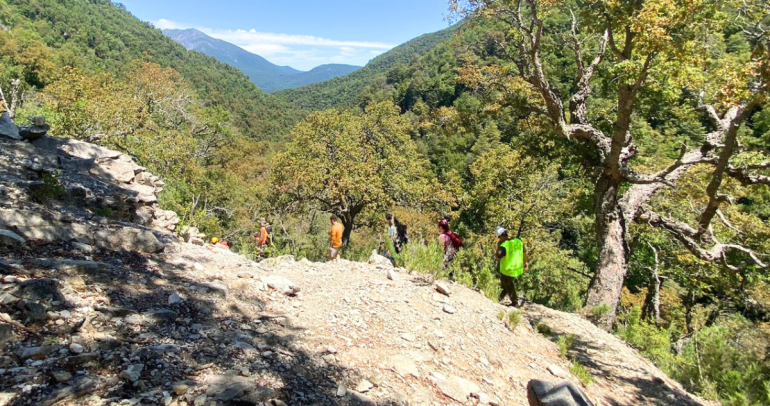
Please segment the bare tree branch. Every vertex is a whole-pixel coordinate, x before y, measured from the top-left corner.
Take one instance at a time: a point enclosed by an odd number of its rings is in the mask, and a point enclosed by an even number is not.
[[[738,107],[731,108],[726,116],[720,122],[719,128],[723,133],[722,138],[725,145],[720,152],[710,181],[706,191],[709,200],[698,221],[699,225],[699,235],[706,235],[709,226],[721,204],[725,201],[723,196],[718,192],[721,186],[725,175],[729,168],[729,161],[737,151],[738,145],[737,136],[741,126],[753,108],[753,103],[750,103],[742,108]]]
[[[699,242],[699,230],[685,223],[672,219],[664,217],[657,213],[645,208],[637,218],[637,221],[649,224],[651,226],[665,230],[677,240],[681,242],[684,246],[698,258],[711,263],[726,262],[725,256],[728,252],[733,251],[741,252],[749,256],[754,263],[762,268],[766,268],[769,266],[763,262],[755,252],[741,245],[716,243],[711,249],[704,248]]]
[[[756,184],[770,185],[770,176],[750,173],[749,171],[753,169],[763,169],[770,168],[770,163],[763,163],[765,164],[750,165],[739,168],[730,166],[727,171],[728,175],[745,185],[758,185]]]

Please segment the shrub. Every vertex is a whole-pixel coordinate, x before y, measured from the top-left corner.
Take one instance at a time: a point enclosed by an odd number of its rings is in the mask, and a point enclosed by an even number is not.
[[[411,243],[405,246],[401,253],[396,257],[397,263],[412,271],[431,274],[440,278],[440,275],[447,276],[448,272],[442,272],[443,262],[443,249],[435,242],[427,244]]]
[[[539,333],[547,337],[552,337],[553,333],[551,329],[548,325],[541,323],[537,323],[535,327],[535,330]]]
[[[564,335],[559,336],[557,343],[560,351],[560,355],[563,357],[568,358],[569,352],[574,344],[574,336],[570,334]]]
[[[770,366],[766,361],[762,363],[762,356],[737,345],[737,338],[746,328],[750,328],[750,322],[748,326],[738,327],[734,326],[730,328],[722,325],[707,327],[695,333],[692,338],[682,349],[681,361],[673,364],[670,370],[671,375],[691,390],[696,391],[709,398],[721,400],[723,404],[730,406],[770,405]]]
[[[669,332],[641,320],[641,309],[638,307],[633,307],[629,313],[620,317],[617,334],[632,346],[640,351],[662,369],[667,369],[674,361],[674,357],[671,351],[671,340]]]
[[[56,171],[51,173],[44,173],[42,177],[43,183],[40,185],[33,188],[31,192],[32,198],[39,201],[43,200],[60,199],[66,192],[60,181],[60,174]]]
[[[570,373],[577,378],[582,382],[584,386],[587,386],[593,382],[593,379],[591,375],[586,369],[583,365],[578,362],[573,360],[570,366]]]
[[[594,306],[589,309],[590,317],[594,320],[598,320],[610,312],[611,309],[610,309],[609,305],[603,304],[602,305]]]
[[[521,312],[514,309],[507,312],[503,310],[499,311],[503,314],[499,315],[499,316],[506,326],[510,331],[514,331],[519,324],[521,319]]]

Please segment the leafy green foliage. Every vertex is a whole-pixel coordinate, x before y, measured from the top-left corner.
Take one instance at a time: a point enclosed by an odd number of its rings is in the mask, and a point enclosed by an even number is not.
[[[584,386],[588,386],[593,382],[593,378],[586,368],[576,360],[573,360],[570,364],[570,373],[577,378],[582,382]]]
[[[505,323],[506,327],[511,331],[514,331],[519,324],[521,319],[521,312],[515,309],[510,310],[506,311],[501,309],[498,314],[498,318]]]
[[[538,322],[535,326],[535,330],[539,333],[549,338],[553,335],[553,333],[551,329],[548,325],[541,323]]]
[[[31,194],[32,198],[39,201],[54,200],[58,199],[64,195],[66,191],[60,180],[60,175],[55,172],[51,173],[44,173],[42,176],[42,184],[32,188],[32,192]]]
[[[156,63],[179,72],[207,106],[221,106],[232,114],[233,119],[246,135],[263,139],[275,139],[287,133],[298,118],[291,107],[261,92],[237,69],[196,52],[189,52],[149,24],[139,21],[123,8],[107,0],[73,0],[65,3],[53,0],[18,1],[12,0],[7,2],[2,23],[10,27],[10,31],[0,33],[0,43],[6,44],[0,52],[3,69],[0,73],[0,79],[4,85],[11,79],[23,77],[26,89],[43,87],[50,82],[58,67],[65,66],[88,71],[105,71],[119,73],[136,60]]]
[[[399,116],[397,108],[387,103],[369,105],[363,115],[356,115],[349,111],[338,112],[333,110],[312,114],[295,129],[292,141],[278,160],[273,180],[274,187],[285,201],[303,211],[313,210],[337,214],[345,225],[347,238],[352,230],[362,225],[361,218],[368,219],[370,224],[384,210],[396,204],[431,207],[440,207],[445,200],[441,189],[431,176],[426,161],[418,153],[416,146],[409,137],[408,123]]]

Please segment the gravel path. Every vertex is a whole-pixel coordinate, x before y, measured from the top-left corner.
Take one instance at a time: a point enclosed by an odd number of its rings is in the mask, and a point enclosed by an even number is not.
[[[270,405],[527,405],[526,385],[530,379],[558,380],[551,371],[579,383],[569,372],[569,362],[560,356],[555,341],[533,331],[533,324],[545,323],[557,334],[573,334],[576,338],[572,354],[588,367],[595,381],[584,389],[597,405],[706,405],[687,394],[618,338],[601,331],[581,317],[532,305],[523,307],[521,321],[511,332],[497,316],[505,308],[460,285],[448,284],[449,295],[439,293],[434,284],[421,277],[388,267],[343,261],[316,263],[284,257],[256,264],[220,248],[176,243],[159,256],[100,251],[76,256],[68,246],[45,245],[11,252],[4,258],[3,300],[31,299],[23,287],[31,281],[54,280],[59,289],[37,293],[63,296],[57,300],[35,299],[47,306],[44,322],[28,322],[23,309],[8,315],[26,326],[29,331],[15,330],[0,355],[0,405],[65,404],[102,405],[162,404],[171,406]]]

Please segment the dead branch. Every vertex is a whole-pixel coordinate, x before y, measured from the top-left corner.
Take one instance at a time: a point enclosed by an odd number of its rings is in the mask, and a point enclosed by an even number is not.
[[[712,263],[723,262],[729,269],[734,270],[738,268],[732,266],[728,266],[726,259],[726,254],[731,251],[737,251],[746,254],[754,263],[762,268],[766,268],[769,266],[764,263],[754,251],[741,245],[716,243],[711,249],[707,249],[700,244],[700,231],[683,222],[665,217],[647,208],[646,207],[638,217],[637,221],[649,224],[650,226],[663,229],[679,241],[691,252],[698,258],[704,261]]]

